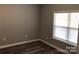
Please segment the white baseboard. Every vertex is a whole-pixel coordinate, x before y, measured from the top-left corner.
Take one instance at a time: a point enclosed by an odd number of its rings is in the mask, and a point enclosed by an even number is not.
[[[56,49],[61,52],[65,53],[69,53],[67,52],[61,48],[48,42],[44,40],[41,39],[39,40],[46,44]]]
[[[32,42],[37,41],[40,39],[35,39],[33,40],[26,41],[15,43],[6,45],[0,46],[0,49],[9,47],[19,45]]]

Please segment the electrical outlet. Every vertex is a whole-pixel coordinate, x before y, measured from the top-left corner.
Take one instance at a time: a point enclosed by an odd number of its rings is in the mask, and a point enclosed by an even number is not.
[[[25,34],[25,38],[29,37],[27,36],[29,35]]]
[[[1,40],[5,41],[7,39],[5,37]]]
[[[47,39],[49,39],[48,35],[46,38]]]

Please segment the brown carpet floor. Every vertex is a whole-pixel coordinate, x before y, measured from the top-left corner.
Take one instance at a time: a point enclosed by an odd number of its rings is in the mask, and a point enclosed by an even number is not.
[[[0,54],[63,54],[63,53],[58,51],[54,48],[51,47],[47,45],[42,42],[38,41],[34,42],[26,44],[19,45],[6,48],[2,49],[0,49]]]

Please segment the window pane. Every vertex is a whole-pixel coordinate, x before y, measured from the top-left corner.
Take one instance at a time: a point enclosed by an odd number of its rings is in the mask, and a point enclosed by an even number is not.
[[[67,33],[67,29],[66,28],[54,27],[54,36],[58,38],[65,39],[66,41]]]
[[[70,21],[71,19],[70,23],[70,27],[78,28],[78,23],[79,17],[79,13],[70,13]]]
[[[77,43],[78,31],[79,30],[74,30],[70,29],[69,36],[69,41],[76,43]]]
[[[54,16],[54,25],[61,26],[66,26],[67,28],[68,24],[68,13],[55,13]]]

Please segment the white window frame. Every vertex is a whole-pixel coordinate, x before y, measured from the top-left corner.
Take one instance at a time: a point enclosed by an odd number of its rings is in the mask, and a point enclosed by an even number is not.
[[[55,21],[54,18],[55,17],[54,14],[57,13],[72,13],[79,12],[79,10],[74,10],[76,11],[54,11],[53,14],[53,31],[52,35],[53,39],[55,39],[61,41],[70,45],[77,46],[77,44],[70,41],[59,38],[54,36],[54,26],[55,28],[54,21]],[[67,36],[68,38],[69,34],[67,31]],[[63,26],[57,26],[60,27],[65,27]],[[69,19],[68,24],[70,21]],[[67,28],[70,29],[70,28],[71,27]],[[74,28],[73,28],[73,29],[77,30]],[[77,41],[78,41],[78,40],[77,39]]]

